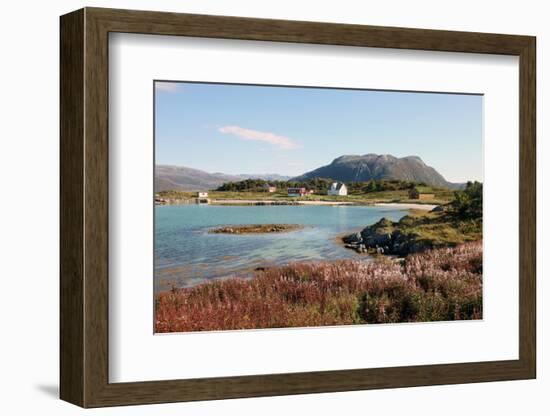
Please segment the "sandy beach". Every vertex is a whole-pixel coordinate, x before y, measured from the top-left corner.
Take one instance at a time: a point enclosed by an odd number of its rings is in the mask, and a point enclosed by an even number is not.
[[[430,211],[439,205],[427,204],[405,203],[376,203],[375,206],[386,207],[390,207],[408,209],[413,209]]]

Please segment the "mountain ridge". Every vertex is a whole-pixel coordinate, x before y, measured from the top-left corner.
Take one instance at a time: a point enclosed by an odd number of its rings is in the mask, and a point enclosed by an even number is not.
[[[413,182],[421,182],[430,186],[457,189],[464,185],[447,181],[443,176],[432,167],[427,165],[419,156],[412,155],[399,158],[389,154],[379,154],[369,153],[364,155],[343,155],[336,158],[329,164],[318,168],[293,178],[291,180],[302,181],[317,177],[328,178],[344,182],[364,182],[372,180],[393,179],[405,180]]]
[[[436,169],[426,164],[418,155],[412,155],[399,158],[389,154],[379,154],[369,153],[364,155],[343,155],[336,158],[329,164],[295,177],[291,177],[277,174],[226,174],[218,172],[212,173],[189,167],[170,165],[155,165],[155,191],[173,190],[194,191],[215,189],[227,182],[236,182],[248,179],[280,180],[305,181],[316,177],[330,179],[343,182],[366,182],[372,180],[403,180],[422,183],[435,187],[454,189],[462,189],[465,184],[448,182]]]
[[[155,192],[170,190],[192,191],[209,190],[217,188],[227,182],[235,182],[247,179],[282,180],[290,179],[290,176],[286,176],[277,174],[238,174],[232,175],[218,172],[212,173],[197,169],[183,166],[169,165],[155,165],[155,176],[154,180]]]

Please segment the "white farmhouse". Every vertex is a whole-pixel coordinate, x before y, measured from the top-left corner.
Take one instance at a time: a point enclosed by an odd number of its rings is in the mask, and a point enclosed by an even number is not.
[[[208,192],[203,192],[199,191],[198,193],[197,191],[197,197],[200,198],[207,198],[208,196]]]
[[[328,195],[343,196],[347,196],[347,188],[345,184],[341,182],[333,182],[331,186],[328,191]]]

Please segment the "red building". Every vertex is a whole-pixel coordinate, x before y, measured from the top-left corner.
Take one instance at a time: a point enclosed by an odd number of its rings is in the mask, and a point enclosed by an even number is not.
[[[303,196],[307,194],[307,192],[306,188],[301,187],[299,188],[287,188],[287,192],[289,197],[299,197]]]

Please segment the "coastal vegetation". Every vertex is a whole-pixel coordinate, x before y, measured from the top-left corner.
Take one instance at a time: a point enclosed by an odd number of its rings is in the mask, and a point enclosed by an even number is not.
[[[284,191],[288,188],[298,188],[303,187],[318,194],[326,194],[332,183],[337,180],[329,178],[322,178],[316,177],[311,179],[300,181],[291,180],[285,181],[268,181],[261,179],[250,179],[234,182],[226,182],[215,190],[219,191],[240,192],[266,192],[270,186]],[[345,182],[349,193],[358,195],[372,193],[390,191],[398,191],[409,190],[415,187],[421,187],[426,191],[432,191],[432,188],[421,182],[408,181],[394,179],[396,180],[373,180],[361,182],[353,181]],[[440,191],[445,190],[442,188],[434,188]]]
[[[207,282],[191,288],[177,288],[158,294],[156,298],[155,332],[173,332],[338,325],[478,319],[482,318],[482,242],[472,242],[449,248],[444,248],[407,256],[403,262],[383,256],[378,257],[372,262],[345,260],[333,262],[299,263],[257,271],[252,279],[236,278]]]
[[[349,192],[347,196],[341,196],[327,195],[327,190],[334,181],[333,179],[316,178],[304,181],[268,181],[261,179],[249,179],[233,182],[226,182],[215,190],[207,192],[211,204],[222,203],[226,201],[276,201],[283,202],[320,201],[347,202],[357,204],[370,204],[384,202],[411,202],[429,204],[443,204],[449,202],[453,199],[453,191],[446,188],[431,187],[422,183],[399,180],[375,180],[364,182],[345,182]],[[173,190],[158,191],[156,196],[168,203],[184,203],[193,202],[197,196],[197,192]],[[433,194],[433,198],[420,201],[410,199],[409,191],[414,188],[427,193]],[[303,188],[313,192],[300,197],[288,197],[287,188]],[[275,188],[275,192],[268,192],[270,186]]]

